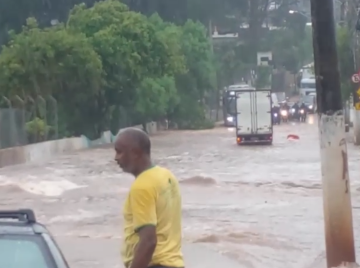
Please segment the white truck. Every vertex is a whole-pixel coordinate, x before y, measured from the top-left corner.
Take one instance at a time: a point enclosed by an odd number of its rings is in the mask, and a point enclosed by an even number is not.
[[[237,144],[257,143],[272,144],[273,138],[272,109],[271,90],[244,90],[236,92],[236,114],[235,118],[236,132],[236,138]]]
[[[300,84],[300,94],[301,96],[305,96],[310,94],[312,93],[316,93],[316,82],[315,77],[310,77],[308,78],[302,78]]]

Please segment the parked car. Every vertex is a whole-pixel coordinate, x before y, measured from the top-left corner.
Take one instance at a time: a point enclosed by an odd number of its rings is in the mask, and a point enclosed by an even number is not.
[[[1,255],[0,262],[0,268],[69,268],[69,267],[58,246],[53,238],[45,226],[37,222],[34,212],[30,209],[20,209],[18,210],[12,210],[0,211],[0,251]]]

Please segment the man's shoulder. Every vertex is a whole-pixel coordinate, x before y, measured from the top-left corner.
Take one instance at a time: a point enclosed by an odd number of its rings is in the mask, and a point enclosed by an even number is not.
[[[148,181],[150,178],[152,181],[157,178],[158,179],[171,177],[175,177],[174,176],[170,170],[166,168],[159,166],[154,166],[154,167],[144,172],[138,177],[139,181]]]
[[[168,182],[169,180],[173,181],[177,181],[175,177],[172,172],[168,169],[160,166],[156,166],[142,173],[134,182],[132,186],[132,188],[137,189],[156,189],[157,187],[161,187],[163,183]]]

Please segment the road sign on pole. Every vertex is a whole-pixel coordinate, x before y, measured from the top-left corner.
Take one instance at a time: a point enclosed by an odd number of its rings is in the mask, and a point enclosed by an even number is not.
[[[351,78],[353,83],[359,83],[360,81],[360,75],[358,74],[353,74]]]

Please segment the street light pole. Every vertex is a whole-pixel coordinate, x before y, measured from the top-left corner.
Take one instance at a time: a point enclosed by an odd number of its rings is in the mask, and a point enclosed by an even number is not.
[[[317,100],[318,104],[319,130],[321,161],[324,215],[325,227],[326,253],[327,263],[327,267],[337,267],[344,262],[355,263],[355,254],[349,178],[348,170],[347,149],[345,135],[345,128],[342,101],[340,87],[340,78],[338,67],[335,33],[335,24],[333,14],[333,1],[329,0],[311,0],[311,9],[313,33],[314,62],[315,66]]]

